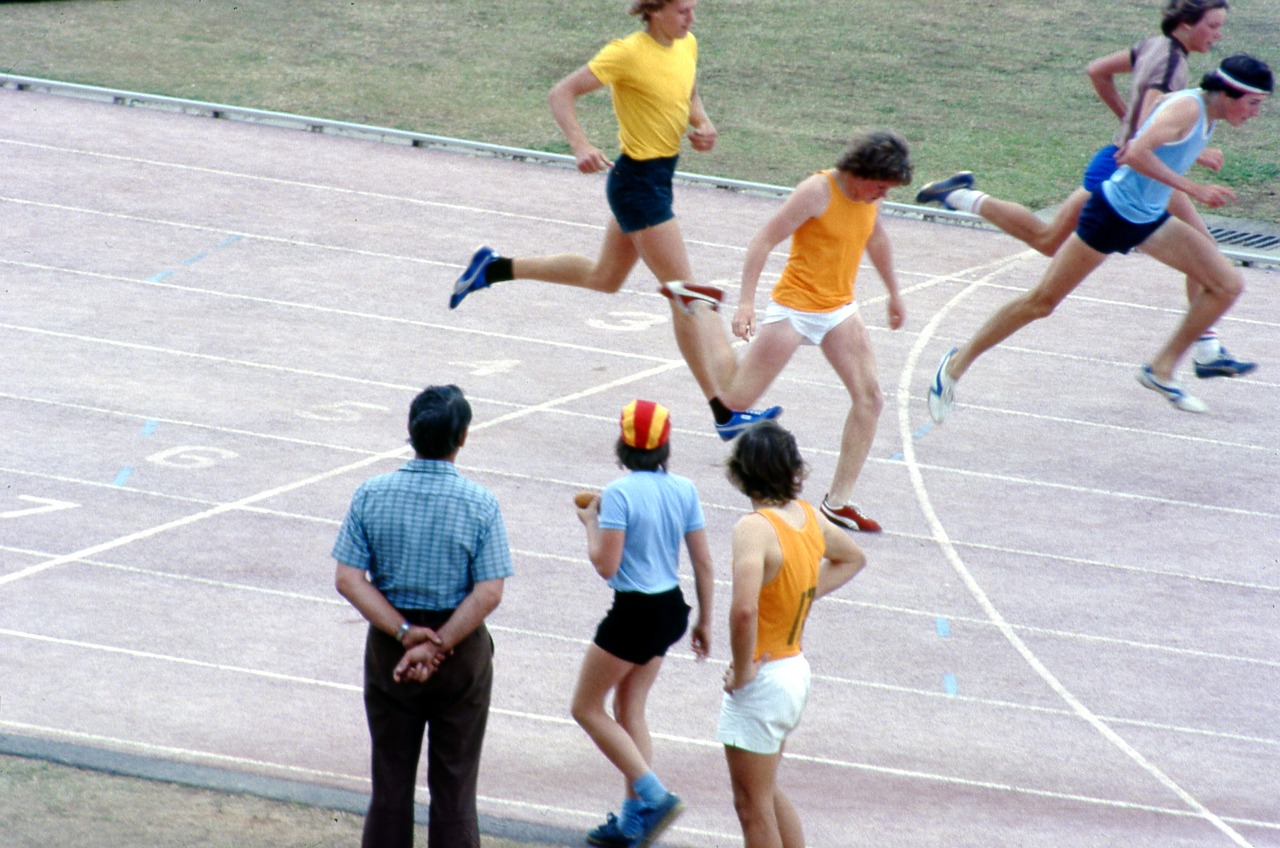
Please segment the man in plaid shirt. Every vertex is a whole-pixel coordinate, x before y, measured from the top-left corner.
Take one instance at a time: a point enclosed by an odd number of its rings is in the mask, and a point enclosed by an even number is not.
[[[336,588],[371,623],[366,643],[364,697],[372,745],[372,795],[363,833],[364,847],[412,846],[415,783],[424,733],[428,730],[429,843],[434,848],[478,848],[479,832],[476,804],[478,768],[491,693],[493,644],[483,620],[501,601],[504,579],[513,573],[505,527],[495,496],[458,473],[454,461],[466,438],[472,412],[460,389],[451,385],[427,388],[414,399],[409,412],[409,434],[416,456],[396,471],[369,479],[356,490],[331,554],[337,562]]]

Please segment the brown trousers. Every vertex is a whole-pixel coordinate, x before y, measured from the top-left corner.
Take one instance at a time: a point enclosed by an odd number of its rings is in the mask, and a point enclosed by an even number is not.
[[[425,683],[395,683],[391,673],[405,651],[394,638],[371,627],[365,646],[365,705],[372,746],[372,794],[363,832],[362,848],[409,848],[413,845],[415,788],[424,733],[427,741],[427,784],[430,796],[428,832],[429,848],[479,848],[479,829],[476,805],[478,771],[491,694],[493,643],[483,624],[460,644]],[[411,623],[437,628],[448,619],[452,611],[402,611]]]

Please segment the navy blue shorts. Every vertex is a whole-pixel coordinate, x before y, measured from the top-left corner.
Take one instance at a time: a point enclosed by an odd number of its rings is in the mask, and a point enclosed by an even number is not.
[[[685,601],[679,586],[668,591],[655,594],[637,592],[615,592],[613,605],[597,628],[594,643],[607,652],[625,661],[640,665],[646,664],[655,657],[665,656],[669,647],[680,640],[688,627],[688,618],[691,610]]]
[[[1082,178],[1082,187],[1091,193],[1097,192],[1102,183],[1118,170],[1119,166],[1114,157],[1119,149],[1115,144],[1109,144],[1097,151],[1087,165]]]
[[[1098,190],[1092,194],[1080,213],[1075,234],[1091,248],[1103,254],[1126,253],[1143,243],[1149,236],[1161,227],[1170,216],[1167,211],[1150,223],[1135,223],[1119,215],[1107,201],[1104,191]]]
[[[606,187],[606,195],[611,209],[623,233],[631,233],[664,223],[674,218],[672,181],[678,157],[670,157],[647,160],[635,160],[623,154],[618,157],[608,175]]]

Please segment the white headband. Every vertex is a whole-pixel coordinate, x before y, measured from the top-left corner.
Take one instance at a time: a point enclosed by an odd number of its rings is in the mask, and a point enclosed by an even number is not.
[[[1214,71],[1216,76],[1233,88],[1247,93],[1266,94],[1271,94],[1268,91],[1239,82],[1220,68]]]

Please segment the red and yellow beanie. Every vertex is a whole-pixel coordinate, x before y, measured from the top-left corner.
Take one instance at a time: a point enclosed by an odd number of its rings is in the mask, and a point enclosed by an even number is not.
[[[642,400],[634,400],[623,408],[620,420],[622,441],[630,447],[647,450],[656,449],[667,442],[671,426],[669,409],[652,401]]]

